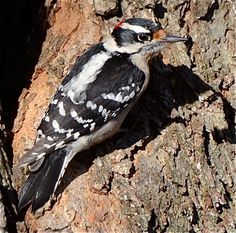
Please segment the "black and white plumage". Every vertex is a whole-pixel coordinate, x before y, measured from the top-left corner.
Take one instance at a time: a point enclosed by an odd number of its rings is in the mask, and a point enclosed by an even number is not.
[[[149,73],[148,60],[160,50],[166,43],[170,42],[185,41],[186,39],[179,37],[171,36],[167,36],[159,24],[147,19],[133,18],[119,23],[114,29],[110,38],[105,41],[95,45],[90,48],[81,56],[77,60],[69,73],[64,79],[61,85],[52,100],[45,115],[42,120],[37,132],[37,136],[35,144],[32,149],[21,158],[20,166],[28,165],[31,173],[19,193],[19,210],[20,210],[31,203],[33,212],[44,205],[50,198],[58,186],[68,164],[77,153],[86,149],[110,137],[116,133],[127,114],[143,92],[147,86],[149,81]]]

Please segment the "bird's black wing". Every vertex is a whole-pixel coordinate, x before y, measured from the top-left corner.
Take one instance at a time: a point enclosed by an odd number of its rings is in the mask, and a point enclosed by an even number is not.
[[[66,77],[64,82],[55,95],[38,129],[38,138],[33,148],[22,158],[21,163],[22,165],[29,164],[41,159],[46,155],[52,152],[53,150],[64,147],[67,143],[80,137],[92,133],[100,128],[112,119],[116,118],[121,112],[125,110],[129,103],[136,100],[138,95],[142,90],[145,79],[145,74],[141,71],[130,61],[128,56],[124,55],[118,55],[114,56],[110,56],[96,75],[96,79],[92,82],[87,84],[85,90],[83,84],[79,84],[79,80],[71,82],[74,79]],[[86,72],[91,72],[92,67],[87,67],[88,71]],[[75,84],[77,84],[81,91],[76,89]],[[85,72],[82,68],[79,72]],[[76,75],[73,70],[73,77]],[[74,93],[70,90],[76,90]]]

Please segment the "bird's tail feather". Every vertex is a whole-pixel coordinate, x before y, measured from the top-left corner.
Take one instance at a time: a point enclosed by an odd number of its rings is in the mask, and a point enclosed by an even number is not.
[[[19,193],[19,201],[18,206],[19,212],[25,207],[31,203],[32,205],[32,212],[34,212],[45,204],[50,198],[56,189],[59,183],[61,178],[63,175],[68,162],[66,158],[67,154],[65,149],[59,149],[48,155],[46,157],[41,167],[36,171],[31,173],[25,183],[21,189]]]

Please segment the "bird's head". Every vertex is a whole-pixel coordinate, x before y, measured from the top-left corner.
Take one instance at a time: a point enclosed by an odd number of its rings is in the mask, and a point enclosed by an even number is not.
[[[131,18],[121,21],[117,26],[116,25],[111,35],[113,37],[105,43],[106,48],[111,51],[115,51],[119,53],[123,53],[132,54],[139,53],[143,55],[155,55],[165,44],[170,43],[178,42],[188,40],[185,38],[166,34],[162,27],[161,27],[160,23],[156,23],[148,19],[138,18]]]

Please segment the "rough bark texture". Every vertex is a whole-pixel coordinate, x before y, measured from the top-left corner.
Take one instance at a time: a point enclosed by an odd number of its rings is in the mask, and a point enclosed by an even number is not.
[[[159,57],[152,61],[152,78],[151,85],[127,118],[122,127],[126,130],[126,133],[120,133],[111,139],[80,155],[72,161],[57,192],[57,199],[52,208],[47,207],[35,216],[28,211],[23,221],[17,223],[18,232],[191,232],[236,232],[236,209],[235,202],[236,188],[235,127],[235,111],[236,103],[234,75],[235,71],[235,7],[231,1],[188,1],[184,0],[174,1],[132,1],[128,0],[118,1],[73,1],[65,0],[63,1],[46,1],[45,6],[49,25],[39,59],[29,87],[23,91],[19,99],[19,106],[13,129],[14,137],[13,143],[14,159],[13,170],[16,190],[20,187],[25,176],[17,166],[20,156],[33,145],[37,127],[50,99],[64,76],[77,56],[93,43],[97,43],[102,36],[107,36],[119,17],[144,17],[159,20],[167,31],[179,35],[190,35],[192,39],[185,44],[180,43],[164,49]]]

